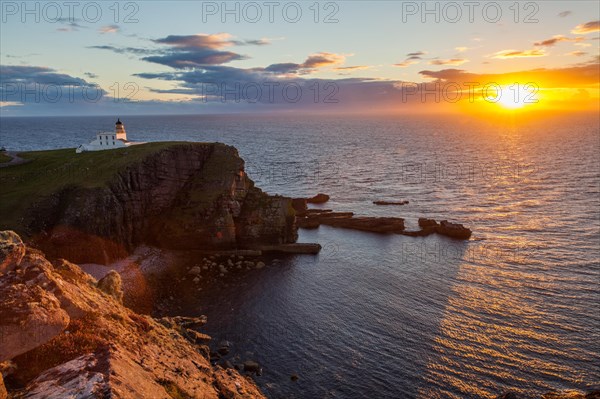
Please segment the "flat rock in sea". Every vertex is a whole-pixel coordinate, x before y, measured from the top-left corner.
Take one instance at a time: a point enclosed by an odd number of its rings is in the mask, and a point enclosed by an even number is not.
[[[264,245],[257,247],[263,252],[285,253],[294,254],[318,254],[322,248],[320,244],[314,243],[292,243],[290,244],[268,245]]]
[[[329,201],[330,197],[329,195],[321,193],[319,193],[313,197],[305,199],[307,203],[316,204],[321,204],[326,202]]]
[[[443,235],[453,238],[462,239],[468,239],[471,237],[472,231],[461,224],[453,223],[444,220],[440,222],[440,225],[436,229],[436,233]]]
[[[244,369],[244,371],[253,372],[259,372],[260,370],[260,366],[257,362],[250,360],[248,360],[243,363]]]
[[[405,201],[407,200],[403,201],[396,202],[390,201],[373,201],[373,204],[378,205],[395,205],[399,206],[409,204],[409,201]]]
[[[299,227],[311,229],[318,228],[321,224],[336,227],[370,232],[387,234],[391,233],[412,236],[426,236],[435,233],[458,239],[469,239],[472,233],[471,230],[465,227],[461,224],[451,223],[445,220],[439,223],[432,219],[422,218],[419,219],[419,225],[421,229],[417,231],[405,231],[404,219],[395,217],[357,217],[351,212],[334,212],[330,210],[326,210],[320,211],[315,209],[305,213],[297,218],[296,222]]]

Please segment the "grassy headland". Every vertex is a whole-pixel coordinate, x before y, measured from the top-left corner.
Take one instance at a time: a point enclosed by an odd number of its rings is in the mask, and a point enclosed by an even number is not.
[[[119,171],[143,159],[148,155],[173,146],[190,144],[179,142],[157,142],[133,146],[126,148],[102,151],[86,152],[77,155],[74,148],[69,149],[23,152],[18,156],[31,161],[26,163],[0,169],[0,229],[10,229],[22,231],[22,224],[23,212],[35,201],[40,197],[54,193],[67,186],[89,187],[102,187]]]

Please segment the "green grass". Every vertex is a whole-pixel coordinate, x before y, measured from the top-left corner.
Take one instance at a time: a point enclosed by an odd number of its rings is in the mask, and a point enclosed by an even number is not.
[[[81,153],[76,155],[75,149],[65,149],[45,151],[38,151],[19,153],[21,157],[32,161],[24,164],[0,168],[0,229],[12,229],[22,233],[24,228],[21,224],[24,211],[35,201],[43,196],[52,194],[67,186],[73,186],[89,188],[105,186],[117,172],[143,159],[149,155],[174,146],[191,144],[180,142],[156,142],[119,149]]]
[[[11,161],[12,158],[6,154],[2,152],[0,152],[0,163],[5,163]]]

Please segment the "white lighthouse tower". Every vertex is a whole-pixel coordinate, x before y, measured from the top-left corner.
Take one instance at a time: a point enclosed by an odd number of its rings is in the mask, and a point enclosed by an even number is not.
[[[127,138],[124,124],[120,121],[120,117],[115,124],[115,129],[116,139],[118,140],[122,140],[127,141]]]
[[[122,148],[142,143],[138,142],[134,143],[127,140],[127,137],[124,124],[118,119],[115,125],[115,132],[101,132],[96,135],[96,139],[89,143],[80,145],[76,150],[77,153],[89,151],[96,151]]]

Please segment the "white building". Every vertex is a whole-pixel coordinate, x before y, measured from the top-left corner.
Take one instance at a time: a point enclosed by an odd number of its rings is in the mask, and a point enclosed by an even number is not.
[[[76,149],[76,153],[79,153],[89,151],[96,151],[105,150],[128,147],[129,146],[143,143],[128,141],[124,125],[119,119],[116,123],[115,128],[115,132],[102,132],[97,134],[95,139],[88,144],[82,144]]]

